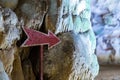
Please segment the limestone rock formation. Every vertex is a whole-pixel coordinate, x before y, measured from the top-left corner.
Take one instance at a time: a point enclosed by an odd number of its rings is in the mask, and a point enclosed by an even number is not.
[[[60,35],[61,40],[61,44],[47,51],[49,52],[45,53],[45,58],[47,57],[47,58],[44,65],[45,69],[44,73],[47,78],[45,79],[54,80],[93,80],[98,73],[99,69],[99,68],[96,55],[94,53],[96,43],[95,36],[92,30],[90,20],[90,8],[89,3],[91,3],[87,0],[80,1],[78,0],[73,0],[75,1],[69,0],[63,0],[59,2],[62,4],[58,4],[59,1],[55,1],[51,0],[49,1],[50,5],[50,9],[48,6],[48,16],[46,16],[47,20],[46,22],[49,20],[49,22],[50,26],[55,33],[59,35]],[[66,42],[70,42],[71,44],[74,49],[73,51],[71,47],[67,50],[66,44],[68,47],[71,45]],[[70,56],[67,56],[69,60],[73,62],[69,63],[68,63],[66,56],[65,55],[68,52]],[[54,20],[51,20],[50,22],[50,19],[52,19],[55,17],[59,17]],[[69,53],[69,50],[72,50],[71,53]],[[51,9],[51,7],[54,7],[54,9]],[[66,40],[65,36],[66,38],[67,36],[68,40]],[[62,54],[63,54],[61,58],[61,56],[58,56]],[[69,69],[68,66],[66,64],[69,64]],[[50,55],[50,56],[46,56],[46,55]],[[50,4],[54,4],[55,5],[52,5]],[[69,71],[71,72],[67,71],[68,70],[71,70]],[[73,40],[73,41],[70,40],[74,39]],[[56,58],[53,57],[56,56]],[[63,63],[64,61],[65,65]],[[57,12],[55,11],[58,10]],[[48,27],[47,23],[46,24]],[[82,5],[82,9],[81,7]],[[64,51],[63,49],[64,47]],[[71,57],[72,55],[72,59]],[[72,63],[72,67],[71,65]],[[66,71],[66,67],[67,69]],[[55,25],[57,26],[54,26]],[[70,32],[72,33],[69,33]],[[60,59],[62,60],[59,60]],[[60,65],[62,66],[59,66]]]
[[[71,72],[73,63],[73,59],[74,45],[72,33],[68,32],[70,33],[67,33],[59,34],[59,38],[61,39],[61,43],[58,45],[54,47],[47,51],[45,51],[44,56],[45,54],[44,59],[44,76],[45,74],[44,79],[47,80],[57,80],[55,79],[60,80],[69,80],[69,75]]]
[[[18,16],[20,20],[22,25],[26,27],[38,30],[40,29],[43,22],[43,20],[47,10],[47,6],[45,1],[41,0],[21,0],[19,4],[17,10],[16,8],[16,13]]]
[[[1,28],[0,35],[1,35],[0,48],[1,49],[0,52],[0,59],[2,62],[4,66],[5,71],[6,71],[9,76],[10,77],[11,77],[11,73],[13,69],[14,55],[15,53],[16,55],[17,50],[16,45],[15,45],[17,40],[20,39],[20,34],[19,27],[17,27],[17,25],[18,19],[16,15],[11,9],[5,8],[1,8],[0,11],[1,15],[0,13],[0,17],[1,21],[0,19],[1,26],[0,24]]]
[[[96,43],[95,36],[91,27],[90,16],[90,1],[88,0],[35,0],[19,0],[18,4],[10,5],[10,7],[7,3],[9,2],[3,2],[9,0],[0,0],[1,4],[0,11],[0,57],[1,63],[0,65],[1,67],[3,62],[3,70],[4,74],[0,73],[0,79],[2,75],[6,75],[5,80],[39,80],[40,76],[40,72],[39,67],[40,69],[39,60],[39,47],[35,47],[21,48],[20,46],[24,41],[26,38],[26,36],[22,29],[22,27],[32,28],[33,29],[46,33],[49,28],[52,32],[53,32],[61,39],[61,43],[58,45],[48,50],[47,46],[44,46],[44,78],[46,80],[94,80],[94,79],[98,73],[99,69],[99,67],[96,55],[94,53],[96,45]]]

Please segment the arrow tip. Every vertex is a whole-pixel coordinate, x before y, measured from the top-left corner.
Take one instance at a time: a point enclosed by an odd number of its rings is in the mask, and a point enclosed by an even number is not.
[[[53,33],[50,31],[48,31],[49,37],[49,48],[51,48],[56,45],[60,43],[61,42],[59,38]]]

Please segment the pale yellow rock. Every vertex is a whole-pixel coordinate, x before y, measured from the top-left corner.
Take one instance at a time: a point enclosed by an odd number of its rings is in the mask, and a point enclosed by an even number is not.
[[[0,59],[3,64],[4,69],[4,73],[5,71],[11,80],[11,73],[13,70],[13,65],[14,59],[17,58],[13,55],[16,55],[17,51],[18,52],[16,44],[16,42],[19,38],[20,37],[20,33],[19,29],[17,25],[18,21],[18,19],[16,15],[11,9],[5,8],[1,8],[0,11],[1,15],[0,13],[1,18],[0,23],[0,28],[3,30],[0,30]],[[8,80],[6,79],[1,79],[1,76],[4,74],[0,74],[0,80]],[[19,60],[18,57],[17,59]],[[17,63],[20,64],[22,63]]]
[[[0,0],[0,4],[4,7],[14,9],[17,7],[18,1],[19,0]]]
[[[23,74],[21,62],[20,57],[18,53],[19,52],[16,52],[15,57],[15,59],[13,65],[13,69],[11,77],[12,77],[12,80],[24,80],[24,75]]]
[[[9,78],[5,71],[4,72],[4,67],[1,61],[0,62],[0,80],[9,80]]]

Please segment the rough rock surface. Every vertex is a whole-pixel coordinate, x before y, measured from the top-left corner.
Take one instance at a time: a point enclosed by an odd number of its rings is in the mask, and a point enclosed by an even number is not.
[[[58,45],[54,47],[47,51],[45,51],[44,56],[45,54],[44,59],[44,68],[45,80],[57,80],[55,79],[60,80],[69,80],[69,75],[71,72],[72,67],[73,63],[73,55],[74,47],[73,38],[71,33],[62,33],[64,34],[59,34],[59,38],[61,39],[61,43]]]
[[[53,32],[61,39],[61,43],[58,45],[48,50],[46,45],[44,48],[45,52],[44,53],[44,79],[47,80],[93,80],[98,73],[99,69],[99,68],[96,55],[94,53],[95,48],[96,44],[95,36],[91,27],[90,16],[90,4],[89,0],[48,0],[19,0],[18,5],[14,3],[15,7],[11,6],[9,6],[6,1],[5,4],[1,4],[0,13],[0,59],[3,64],[3,73],[4,74],[0,73],[1,75],[0,76],[5,75],[6,79],[4,80],[39,80],[40,76],[39,67],[39,47],[35,47],[21,48],[20,46],[25,39],[26,39],[26,34],[22,31],[22,27],[25,27],[35,29],[39,31],[45,32],[49,29]],[[7,1],[9,0],[4,0]],[[9,79],[8,78],[9,75]]]
[[[0,61],[0,80],[9,80],[9,78],[7,74],[4,69],[3,63]]]
[[[17,6],[19,0],[11,0],[13,1],[9,0],[0,0],[0,5],[1,5],[6,8],[9,8],[14,10]]]
[[[1,18],[0,23],[1,28],[0,26],[1,32],[0,30],[1,39],[0,44],[1,42],[0,46],[0,50],[1,48],[0,53],[0,59],[2,62],[4,66],[5,71],[6,71],[9,76],[10,77],[11,77],[11,73],[13,69],[13,65],[14,59],[15,58],[14,55],[16,54],[17,50],[17,48],[15,44],[16,44],[17,40],[21,39],[20,38],[20,35],[19,26],[17,26],[18,19],[16,15],[11,9],[5,8],[0,8],[0,20]]]
[[[52,27],[52,30],[55,31],[56,34],[59,34],[60,33],[61,34],[60,37],[63,37],[61,38],[62,41],[61,41],[61,44],[59,44],[59,45],[49,50],[48,50],[48,54],[46,53],[47,55],[51,55],[51,56],[47,56],[48,61],[46,59],[45,62],[50,64],[46,64],[47,68],[45,67],[45,72],[47,79],[50,79],[50,80],[93,80],[98,73],[99,70],[99,66],[98,66],[97,58],[96,58],[96,55],[94,54],[95,46],[96,44],[95,36],[91,28],[91,23],[90,23],[90,6],[89,5],[90,2],[88,0],[83,0],[84,1],[74,0],[73,2],[72,0],[62,0],[62,1],[60,1],[61,4],[58,4],[58,1],[55,1],[53,2],[53,0],[50,0],[49,3],[54,4],[54,5],[50,5],[51,8],[53,6],[54,7],[54,9],[52,9],[48,7],[48,14],[47,14],[48,16],[46,16],[48,21],[49,20],[49,23],[51,26],[50,27]],[[58,65],[65,65],[62,62],[64,62],[65,64],[68,64],[67,61],[65,57],[67,56],[64,56],[64,54],[66,54],[66,52],[70,52],[66,50],[67,48],[66,48],[66,44],[69,47],[70,44],[67,44],[67,42],[69,42],[69,41],[73,43],[73,46],[72,47],[74,47],[74,49],[73,52],[71,54],[69,53],[71,55],[67,57],[70,59],[70,61],[72,60],[73,63],[72,63],[72,66],[71,66],[71,63],[69,63],[70,64],[70,68],[67,68],[67,70],[66,70],[66,67],[68,67],[68,66],[60,66],[59,68]],[[67,42],[65,41],[65,43],[64,43],[64,40],[67,40],[64,38],[64,35],[66,37],[67,36],[67,37],[69,40]],[[53,19],[54,17],[59,17],[57,18],[57,21],[53,20],[50,21],[50,19]],[[70,34],[66,32],[73,32]],[[72,37],[72,39],[71,38],[69,39],[69,36],[71,36]],[[49,71],[51,69],[52,66],[52,69],[53,69],[52,71]],[[59,55],[63,54],[62,57],[60,56]],[[65,47],[66,49],[63,50],[64,47]],[[72,54],[72,59],[70,58]],[[54,58],[53,56],[56,56],[56,58]],[[69,36],[66,35],[66,34],[69,34]],[[67,71],[67,70],[70,70],[70,74],[69,71]],[[59,10],[56,12],[56,10]],[[81,8],[81,6],[83,7]],[[79,10],[79,8],[81,9]],[[52,13],[53,11],[54,13]],[[56,25],[55,27],[54,25]],[[73,41],[71,41],[73,39]],[[69,50],[71,50],[71,48]],[[54,61],[54,59],[56,60]],[[60,61],[59,59],[61,59]],[[61,69],[63,69],[62,71]],[[61,45],[64,44],[64,45]]]
[[[101,64],[108,63],[112,64],[113,63],[118,64],[116,63],[120,63],[120,14],[119,10],[120,11],[119,5],[120,7],[120,1],[116,0],[102,0],[96,1],[98,0],[92,0],[91,4],[92,10],[91,8],[92,14],[92,18],[91,18],[93,29],[96,35],[97,41],[96,55],[98,56],[98,59]]]
[[[17,10],[16,8],[16,13],[18,16],[20,20],[22,25],[26,27],[38,30],[40,30],[41,26],[43,22],[43,21],[47,8],[46,2],[42,0],[21,0],[19,4]]]
[[[92,49],[90,49],[91,43],[91,41],[89,39],[90,35],[86,33],[84,34],[86,35],[81,34],[77,35],[71,32],[71,33],[68,32],[66,33],[59,34],[59,38],[61,39],[61,44],[60,44],[45,52],[45,57],[44,66],[45,80],[75,80],[79,79],[77,80],[93,80],[98,73],[99,66],[98,65],[96,56],[94,54]],[[82,46],[87,46],[85,45],[89,45],[89,46],[85,48]],[[88,33],[90,33],[89,30]],[[85,37],[88,36],[87,38]],[[76,41],[77,40],[79,41]],[[87,41],[84,41],[85,40]],[[90,53],[87,53],[88,52]],[[84,54],[85,53],[87,54]]]

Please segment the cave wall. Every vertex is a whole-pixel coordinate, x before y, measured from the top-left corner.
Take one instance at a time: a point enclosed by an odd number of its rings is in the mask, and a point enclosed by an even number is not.
[[[94,53],[96,45],[96,41],[95,36],[92,29],[90,19],[90,1],[88,0],[56,0],[11,0],[13,1],[7,0],[0,0],[0,6],[1,4],[0,11],[0,54],[1,66],[2,66],[0,78],[6,78],[3,80],[40,80],[40,75],[39,66],[40,68],[39,59],[39,46],[22,48],[21,45],[25,40],[27,37],[24,32],[22,28],[23,27],[29,28],[40,31],[45,33],[49,30],[50,30],[54,33],[61,39],[61,43],[54,47],[48,50],[47,45],[44,46],[44,79],[47,80],[92,80],[96,77],[97,73],[98,75],[99,67],[96,55]]]

